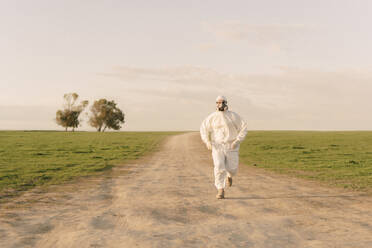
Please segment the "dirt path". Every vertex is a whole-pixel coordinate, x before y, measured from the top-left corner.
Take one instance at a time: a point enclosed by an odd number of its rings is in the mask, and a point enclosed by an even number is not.
[[[90,179],[90,181],[55,187],[55,190],[42,194],[33,191],[18,199],[0,206],[0,247],[76,247],[80,248],[91,247],[263,247],[283,248],[281,247],[372,247],[372,198],[359,193],[355,193],[318,186],[314,183],[266,172],[262,170],[241,166],[233,187],[226,191],[227,200],[215,200],[216,191],[213,185],[213,175],[211,156],[201,143],[197,132],[170,137],[161,151],[146,160],[114,169],[114,177]]]

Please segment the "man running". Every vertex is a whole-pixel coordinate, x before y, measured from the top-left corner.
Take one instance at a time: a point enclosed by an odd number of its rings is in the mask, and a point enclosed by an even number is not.
[[[212,150],[212,154],[214,165],[214,169],[215,185],[218,192],[216,196],[219,199],[224,199],[224,190],[227,182],[228,186],[232,187],[232,177],[237,173],[239,161],[239,152],[240,144],[246,136],[248,130],[246,122],[236,113],[228,110],[227,101],[224,96],[218,96],[216,100],[216,111],[208,116],[202,123],[200,129],[201,139],[207,145],[208,150]]]

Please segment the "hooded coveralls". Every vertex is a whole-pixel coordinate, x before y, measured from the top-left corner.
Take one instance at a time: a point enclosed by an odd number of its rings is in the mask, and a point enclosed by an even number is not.
[[[217,111],[209,115],[202,123],[200,129],[201,139],[206,145],[209,141],[212,145],[212,156],[214,164],[214,169],[215,185],[217,189],[221,189],[225,188],[225,180],[227,176],[231,177],[237,173],[239,161],[239,154],[240,142],[243,141],[247,133],[247,124],[237,113],[227,110],[223,111]],[[231,149],[231,145],[234,141],[238,142],[237,146],[233,149]]]

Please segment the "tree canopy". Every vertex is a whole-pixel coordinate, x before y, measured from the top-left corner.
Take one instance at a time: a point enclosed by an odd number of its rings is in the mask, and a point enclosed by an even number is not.
[[[124,113],[118,108],[116,103],[112,99],[112,102],[102,98],[103,99],[95,100],[91,108],[91,115],[89,120],[89,124],[93,127],[97,129],[98,132],[105,132],[106,128],[115,130],[119,130],[124,122]]]
[[[77,104],[77,100],[80,96],[76,93],[68,93],[63,96],[65,101],[64,104],[63,109],[56,112],[56,120],[57,124],[65,128],[66,132],[70,126],[71,127],[73,132],[79,125],[80,123],[79,117],[82,112],[86,107],[88,105],[88,101],[86,100],[80,102],[80,104]]]

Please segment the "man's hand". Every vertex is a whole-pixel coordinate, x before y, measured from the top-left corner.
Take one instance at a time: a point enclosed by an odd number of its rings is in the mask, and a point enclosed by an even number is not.
[[[206,145],[208,150],[212,150],[212,144],[209,142],[207,142]]]
[[[232,141],[230,148],[233,149],[234,149],[239,145],[240,141],[236,140],[233,142]]]

